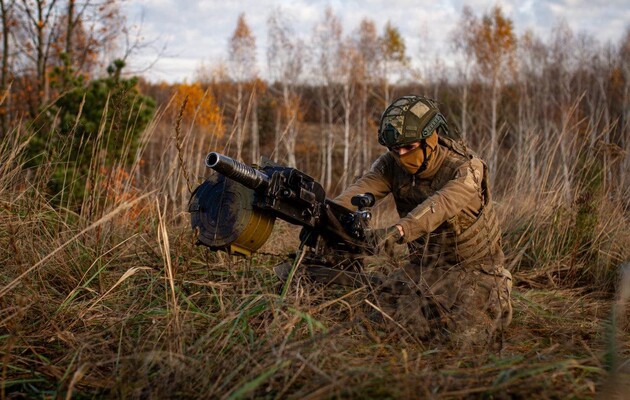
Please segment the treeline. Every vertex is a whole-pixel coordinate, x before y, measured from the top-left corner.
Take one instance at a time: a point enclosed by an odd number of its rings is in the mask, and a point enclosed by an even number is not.
[[[437,98],[453,130],[488,161],[497,187],[516,178],[535,186],[561,181],[569,201],[575,196],[575,184],[585,177],[576,175],[574,166],[598,159],[608,189],[622,189],[628,186],[628,146],[630,111],[630,29],[618,43],[600,43],[588,34],[573,32],[566,23],[558,22],[546,39],[529,30],[518,36],[512,21],[498,5],[482,16],[465,7],[453,32],[447,33],[450,46],[437,55],[421,55],[422,66],[411,63],[411,53],[397,27],[389,22],[380,30],[374,21],[366,19],[348,31],[330,8],[326,9],[308,37],[298,37],[288,17],[278,8],[267,19],[267,48],[259,49],[245,14],[240,15],[226,49],[226,61],[198,67],[193,84],[157,84],[123,78],[124,60],[113,62],[105,57],[127,30],[117,1],[2,0],[3,43],[2,88],[4,100],[0,106],[3,135],[20,121],[36,121],[28,126],[37,132],[35,151],[49,151],[52,143],[58,153],[72,147],[77,155],[91,149],[84,145],[101,130],[135,142],[122,153],[144,157],[146,166],[167,159],[186,158],[178,162],[196,177],[204,173],[200,160],[210,148],[222,150],[245,162],[257,163],[262,155],[306,170],[335,193],[364,172],[383,148],[377,145],[376,132],[380,113],[397,96],[413,93]],[[136,143],[154,113],[153,98],[159,107],[152,125],[147,152],[135,154]],[[266,77],[261,76],[256,55],[265,55]],[[164,144],[176,137],[177,146],[167,151]],[[173,185],[173,193],[184,187],[181,182]],[[122,58],[132,50],[124,49]]]
[[[212,99],[208,102],[221,114],[221,128],[199,126],[196,135],[218,134],[217,146],[224,146],[228,154],[248,162],[257,162],[261,154],[307,170],[330,190],[339,190],[364,171],[382,149],[375,140],[379,114],[395,97],[411,93],[428,95],[438,100],[452,127],[470,146],[485,157],[498,180],[497,184],[520,176],[532,185],[561,179],[569,199],[577,179],[571,171],[586,158],[601,158],[607,170],[605,180],[616,188],[623,188],[628,179],[628,133],[630,117],[630,29],[617,44],[600,44],[589,34],[573,32],[566,23],[558,22],[546,39],[530,31],[517,35],[512,21],[498,6],[478,17],[469,7],[463,10],[455,31],[448,34],[452,47],[438,58],[420,68],[412,66],[405,42],[396,27],[388,23],[380,33],[373,20],[365,20],[353,31],[344,33],[338,16],[328,8],[308,38],[299,38],[282,12],[275,10],[268,19],[268,47],[265,51],[270,81],[262,81],[256,69],[256,41],[242,13],[227,48],[228,61],[198,68],[194,85],[175,85],[179,94],[196,87]],[[144,89],[165,104],[171,99],[171,87],[149,85]],[[446,68],[445,59],[454,60],[454,65]]]

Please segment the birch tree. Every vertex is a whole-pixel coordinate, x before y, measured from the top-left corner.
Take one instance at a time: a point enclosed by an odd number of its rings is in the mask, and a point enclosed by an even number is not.
[[[229,52],[230,74],[237,87],[237,93],[235,117],[236,123],[236,158],[242,161],[242,151],[243,147],[245,119],[243,107],[244,103],[244,88],[246,83],[254,80],[256,75],[256,46],[255,39],[245,19],[245,14],[241,13],[238,18],[237,25],[230,39],[229,46]],[[252,137],[252,144],[258,144],[257,138]],[[251,151],[256,154],[257,149]],[[252,118],[258,118],[255,114]],[[252,129],[252,135],[256,134]]]
[[[324,154],[321,166],[322,184],[327,191],[331,190],[333,165],[333,154],[335,143],[334,131],[335,125],[336,88],[340,79],[339,57],[341,53],[342,28],[338,17],[334,15],[331,8],[327,6],[321,21],[314,26],[313,51],[315,55],[314,71],[319,83],[322,87],[320,103],[325,116],[325,138],[322,138],[322,150]]]
[[[297,87],[304,66],[304,44],[296,35],[281,11],[277,9],[270,16],[268,20],[268,37],[267,60],[270,74],[279,87],[282,105],[279,109],[276,126],[274,160],[278,161],[280,144],[283,143],[286,151],[289,165],[296,166],[295,146],[298,133],[298,123],[300,116],[300,98]]]
[[[375,23],[371,20],[367,19],[363,19],[354,35],[354,39],[357,56],[355,71],[355,77],[359,83],[358,98],[358,102],[356,110],[358,123],[358,133],[357,137],[359,142],[357,148],[360,148],[360,161],[356,163],[355,176],[360,176],[369,166],[372,160],[372,145],[374,142],[374,133],[375,127],[371,122],[371,113],[368,107],[371,89],[377,80],[378,72],[380,68],[381,52],[380,43]]]
[[[350,39],[346,39],[340,47],[338,57],[342,78],[341,84],[342,88],[341,103],[343,111],[343,124],[344,128],[343,143],[343,164],[342,187],[345,188],[348,183],[348,179],[351,172],[350,164],[351,138],[351,118],[353,111],[356,106],[354,101],[357,84],[357,74],[360,67],[360,56],[353,45]]]
[[[547,48],[540,38],[529,29],[520,37],[518,49],[519,68],[518,83],[518,98],[516,122],[516,129],[518,152],[519,157],[517,175],[527,171],[530,184],[535,185],[539,177],[536,160],[538,147],[541,141],[540,132],[544,131],[545,127],[540,125],[541,116],[540,111],[550,99],[545,98],[544,70],[547,57]]]
[[[457,67],[457,71],[459,79],[459,85],[461,89],[461,113],[459,125],[462,138],[466,143],[468,138],[469,120],[468,112],[469,102],[469,94],[471,67],[474,56],[473,38],[475,26],[478,22],[471,8],[467,6],[462,9],[462,14],[456,28],[451,34],[451,42],[454,50],[460,57]]]
[[[516,39],[512,21],[504,15],[500,6],[495,6],[489,14],[484,15],[479,23],[475,24],[474,34],[471,38],[477,65],[481,74],[490,86],[490,101],[491,105],[490,132],[489,166],[492,173],[490,179],[494,180],[497,167],[499,138],[498,125],[498,108],[503,87],[514,69]]]
[[[406,55],[406,47],[404,39],[397,28],[388,21],[385,26],[383,34],[381,38],[381,54],[383,59],[381,64],[383,69],[382,77],[383,93],[383,99],[384,109],[392,102],[391,91],[390,78],[400,74],[409,61]]]
[[[10,119],[10,106],[11,98],[8,88],[9,75],[10,39],[13,23],[13,11],[14,1],[0,0],[0,7],[2,26],[2,62],[0,74],[0,97],[2,101],[0,105],[0,140],[8,133],[9,128],[8,123]]]
[[[549,143],[554,135],[553,143],[559,143],[559,147],[561,160],[560,164],[564,186],[564,192],[567,203],[572,203],[572,184],[570,163],[571,155],[571,139],[569,132],[571,120],[574,116],[577,104],[573,103],[571,96],[571,77],[570,70],[572,62],[572,49],[574,45],[574,35],[572,30],[565,21],[561,21],[553,28],[546,77],[549,96],[555,100],[549,108],[555,113],[547,117],[549,122],[546,132],[546,138]],[[555,132],[551,132],[551,127],[555,127]]]

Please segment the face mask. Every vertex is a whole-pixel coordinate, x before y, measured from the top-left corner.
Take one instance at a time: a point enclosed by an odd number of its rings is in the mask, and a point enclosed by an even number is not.
[[[403,167],[411,174],[416,174],[422,165],[424,161],[424,153],[421,146],[404,154],[399,156],[400,162]]]

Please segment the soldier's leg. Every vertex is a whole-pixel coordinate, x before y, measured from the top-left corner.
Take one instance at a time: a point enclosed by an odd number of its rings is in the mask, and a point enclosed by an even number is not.
[[[512,282],[511,274],[501,267],[496,274],[488,274],[482,269],[466,272],[465,282],[452,311],[452,322],[451,327],[454,342],[459,346],[466,347],[493,346],[501,338],[501,334],[511,321],[512,311],[510,297]]]
[[[411,333],[422,339],[430,339],[443,336],[445,323],[448,318],[448,313],[454,302],[450,292],[444,289],[450,284],[457,284],[457,279],[450,280],[448,271],[439,271],[433,267],[424,269],[418,265],[410,263],[388,275],[378,292],[378,303],[382,310],[398,324],[403,326]]]
[[[398,322],[423,339],[449,337],[456,347],[465,347],[487,345],[510,323],[512,313],[510,300],[511,282],[511,274],[501,268],[502,272],[498,275],[489,274],[480,269],[476,270],[464,269],[458,266],[422,268],[414,264],[410,264],[388,276],[379,293],[378,299],[382,310]]]

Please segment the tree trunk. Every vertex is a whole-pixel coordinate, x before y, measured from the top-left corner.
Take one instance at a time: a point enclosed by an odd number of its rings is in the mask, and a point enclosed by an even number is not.
[[[275,129],[274,141],[273,160],[274,162],[278,162],[280,149],[280,142],[282,133],[281,128],[283,113],[281,107],[276,110]]]
[[[344,147],[343,170],[343,175],[342,186],[344,189],[347,185],[348,180],[348,176],[350,173],[349,161],[350,141],[350,103],[351,95],[350,90],[350,86],[347,82],[344,86]]]
[[[383,95],[384,105],[383,110],[385,110],[390,104],[390,89],[388,77],[388,61],[385,60],[383,63],[383,83],[382,81],[383,87]]]
[[[10,96],[8,92],[8,79],[9,39],[10,31],[8,14],[9,10],[4,0],[0,0],[1,14],[2,22],[3,42],[2,65],[0,81],[0,96],[3,100],[0,106],[0,125],[1,129],[0,134],[0,139],[4,138],[8,133],[8,126],[10,115]]]
[[[358,157],[358,161],[355,168],[354,177],[362,175],[362,172],[366,169],[369,162],[369,138],[367,134],[367,111],[366,113],[367,105],[367,84],[362,84],[360,100],[358,106],[358,125],[359,133],[356,135],[360,145],[356,147],[360,149],[360,157]]]
[[[63,74],[62,83],[64,89],[67,89],[69,84],[67,81],[71,73],[73,62],[73,37],[75,24],[74,15],[75,4],[75,0],[68,0],[67,22],[65,51],[67,59],[64,64],[65,73]]]
[[[236,154],[236,159],[242,162],[243,133],[243,123],[242,108],[243,88],[243,84],[239,81],[237,84],[237,94],[236,117]]]
[[[72,39],[74,28],[74,12],[75,0],[68,0],[67,24],[66,40],[65,51],[71,61],[72,58]]]
[[[283,133],[284,136],[283,140],[287,153],[288,165],[294,167],[296,166],[295,148],[295,143],[297,132],[296,133],[295,123],[297,119],[297,104],[292,104],[291,93],[287,84],[283,88],[283,101],[286,117],[286,126]]]
[[[328,129],[327,133],[326,154],[326,172],[325,187],[327,192],[331,191],[332,181],[333,153],[334,145],[334,133],[333,129],[334,119],[333,113],[334,105],[334,98],[332,89],[329,83],[326,90],[327,96],[327,105]]]
[[[468,129],[467,122],[468,118],[467,114],[468,108],[468,81],[466,77],[463,83],[462,104],[462,108],[461,125],[462,133],[461,131],[463,141],[467,144],[468,134]]]
[[[252,163],[258,163],[260,158],[259,130],[258,123],[258,118],[257,97],[256,88],[254,87],[252,91],[252,112],[251,135],[251,157]]]
[[[497,115],[499,88],[498,82],[494,79],[492,83],[491,106],[491,131],[489,167],[491,175],[490,180],[491,187],[494,187],[495,176],[497,171],[498,150]]]
[[[44,2],[41,0],[37,0],[37,14],[38,20],[36,25],[37,39],[37,80],[38,98],[41,98],[37,108],[43,104],[48,103],[47,77],[46,70],[45,38],[44,29],[46,25],[44,21]],[[37,113],[40,110],[36,110]]]

